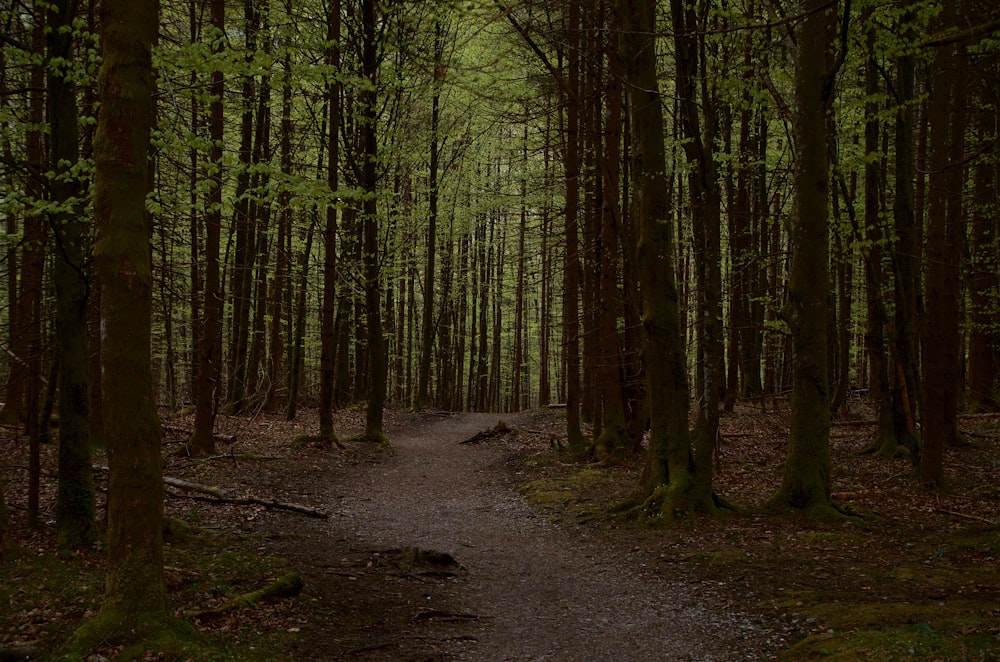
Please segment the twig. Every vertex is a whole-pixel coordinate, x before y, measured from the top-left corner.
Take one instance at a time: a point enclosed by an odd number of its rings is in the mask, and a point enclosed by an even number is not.
[[[962,513],[942,508],[935,508],[936,512],[955,516],[982,522],[989,524],[992,526],[997,526],[1000,522],[979,516]]]
[[[322,519],[329,519],[329,514],[313,508],[299,504],[280,502],[274,499],[268,500],[255,497],[238,497],[228,490],[220,487],[199,484],[167,476],[163,476],[163,482],[167,485],[181,489],[208,495],[213,501],[241,505],[259,505],[269,508],[292,511],[312,517]],[[108,467],[96,465],[95,469],[105,472],[109,471]]]

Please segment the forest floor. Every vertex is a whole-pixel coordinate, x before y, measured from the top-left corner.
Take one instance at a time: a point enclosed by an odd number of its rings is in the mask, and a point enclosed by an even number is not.
[[[860,457],[872,428],[861,420],[836,422],[832,435],[835,499],[860,516],[847,522],[770,516],[756,510],[778,486],[787,433],[787,404],[767,402],[767,412],[747,407],[725,417],[718,455],[717,491],[745,509],[732,517],[695,517],[657,529],[624,522],[608,511],[637,485],[640,465],[609,469],[577,462],[558,446],[564,429],[559,410],[512,415],[388,412],[389,447],[349,441],[363,421],[363,410],[344,410],[337,421],[344,448],[289,444],[294,437],[316,431],[315,411],[303,410],[295,423],[270,415],[219,418],[219,455],[199,461],[178,455],[190,417],[165,418],[165,475],[227,490],[230,496],[306,506],[327,518],[255,503],[218,503],[208,494],[168,486],[167,514],[197,528],[169,532],[166,579],[172,612],[198,625],[197,649],[151,645],[139,659],[260,660],[665,660],[861,659],[1000,660],[1000,417],[966,417],[962,423],[969,444],[948,451],[948,488],[940,494],[919,489],[907,460]],[[0,566],[0,659],[49,659],[78,622],[99,607],[103,555],[99,548],[58,553],[52,542],[54,448],[43,448],[43,527],[31,533],[24,523],[26,468],[25,444],[8,433],[0,441],[2,479],[21,553]],[[211,612],[229,598],[265,586],[287,572],[297,572],[306,580],[300,596],[221,614]],[[122,649],[110,644],[89,658],[95,662],[118,659]],[[856,402],[858,419],[869,418]]]

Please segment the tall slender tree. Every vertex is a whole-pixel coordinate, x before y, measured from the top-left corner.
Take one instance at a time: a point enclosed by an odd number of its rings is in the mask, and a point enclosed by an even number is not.
[[[73,645],[86,650],[99,642],[139,639],[149,630],[162,627],[168,617],[164,589],[162,529],[163,501],[160,424],[152,396],[151,343],[152,275],[149,220],[145,203],[149,184],[147,155],[153,110],[152,48],[158,36],[158,3],[154,0],[104,0],[100,6],[103,61],[100,75],[101,109],[94,144],[97,233],[94,251],[98,277],[102,285],[102,326],[104,337],[102,360],[109,470],[108,521],[108,572],[105,596],[99,614],[79,627]]]
[[[795,77],[796,111],[794,117],[796,152],[794,188],[795,204],[790,231],[792,256],[788,301],[782,313],[791,330],[794,356],[789,441],[781,487],[770,502],[771,507],[801,509],[823,512],[831,508],[831,465],[829,441],[830,419],[827,352],[829,278],[828,157],[828,112],[833,88],[831,50],[836,29],[836,14],[825,0],[806,0],[803,4],[805,16],[796,35],[797,51]]]
[[[89,369],[87,319],[88,276],[85,261],[87,222],[80,205],[83,186],[76,171],[79,165],[78,103],[74,74],[73,31],[76,3],[69,0],[59,0],[49,4],[47,40],[49,123],[49,141],[53,176],[50,185],[50,208],[49,219],[55,250],[53,278],[56,291],[57,358],[59,394],[59,472],[56,517],[57,536],[61,544],[69,546],[87,544],[99,537],[95,521],[95,502],[88,422],[88,391]]]
[[[333,201],[326,206],[322,237],[324,254],[323,273],[323,289],[321,309],[321,344],[319,410],[319,435],[324,438],[336,439],[333,421],[334,391],[336,362],[336,342],[335,313],[337,297],[337,252],[338,208]],[[332,196],[339,189],[341,101],[341,86],[338,76],[340,65],[341,11],[340,0],[330,0],[326,8],[327,36],[328,45],[327,64],[331,69],[326,87],[328,114],[327,183]]]
[[[688,420],[689,393],[684,350],[680,334],[678,296],[673,259],[674,241],[670,210],[663,118],[656,66],[656,2],[652,0],[617,0],[616,7],[622,29],[620,35],[632,136],[631,145],[633,189],[631,207],[638,228],[637,265],[642,299],[643,359],[649,398],[649,442],[646,464],[639,488],[633,500],[642,515],[656,518],[699,510],[715,510],[712,500],[705,502],[693,468]]]
[[[215,450],[214,426],[216,413],[217,391],[222,359],[221,346],[222,304],[220,257],[223,193],[224,87],[225,78],[220,61],[212,72],[210,87],[212,97],[209,106],[209,180],[212,185],[207,197],[207,211],[205,215],[204,283],[196,393],[194,429],[187,445],[188,452],[195,456],[210,456]],[[218,56],[225,48],[225,0],[211,0],[210,6],[212,33],[212,49]]]

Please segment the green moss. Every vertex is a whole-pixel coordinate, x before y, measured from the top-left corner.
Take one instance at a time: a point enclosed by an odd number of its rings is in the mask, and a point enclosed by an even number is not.
[[[596,491],[602,491],[613,478],[604,471],[590,467],[586,467],[567,475],[541,479],[525,483],[518,487],[518,491],[533,505],[545,511],[553,519],[559,521],[584,521],[598,517],[607,512],[605,503],[587,498],[589,493]]]
[[[906,627],[858,630],[849,632],[818,635],[808,637],[780,655],[779,660],[800,660],[827,659],[849,661],[859,660],[898,661],[917,659],[938,660],[996,660],[1000,654],[1000,641],[986,630],[979,631],[957,630],[951,627],[940,628],[925,622],[920,622]]]

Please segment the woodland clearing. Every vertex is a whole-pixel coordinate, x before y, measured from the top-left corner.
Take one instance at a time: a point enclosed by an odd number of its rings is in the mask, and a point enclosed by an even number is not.
[[[363,410],[343,410],[337,422],[345,448],[290,445],[292,438],[315,430],[315,411],[304,410],[293,423],[271,415],[218,418],[218,432],[227,436],[218,456],[200,461],[176,455],[190,417],[168,416],[164,444],[166,476],[191,483],[221,487],[226,494],[259,502],[217,502],[209,494],[169,487],[166,513],[192,528],[175,525],[168,536],[166,581],[173,612],[199,626],[191,642],[150,642],[139,659],[274,660],[647,660],[865,659],[990,660],[1000,659],[1000,417],[967,417],[962,423],[968,444],[948,451],[948,489],[940,493],[920,490],[907,459],[876,459],[859,455],[872,428],[861,420],[841,421],[832,428],[835,500],[860,515],[857,520],[837,522],[763,515],[755,510],[778,486],[787,432],[787,410],[769,399],[766,412],[745,407],[723,418],[716,483],[719,492],[745,510],[723,518],[696,517],[663,527],[642,527],[617,519],[608,509],[635,486],[641,466],[601,468],[576,461],[559,444],[564,427],[558,409],[514,414],[390,413],[386,430],[392,445],[380,446],[348,441],[362,425]],[[43,448],[43,529],[29,533],[24,523],[26,446],[8,433],[3,439],[3,481],[21,554],[0,566],[0,647],[8,659],[46,659],[101,599],[102,550],[56,551],[53,540],[54,449]],[[298,597],[216,612],[231,598],[263,587],[291,571],[305,580]],[[272,500],[317,511],[326,518],[266,506]],[[120,659],[120,649],[98,650],[92,660]]]

